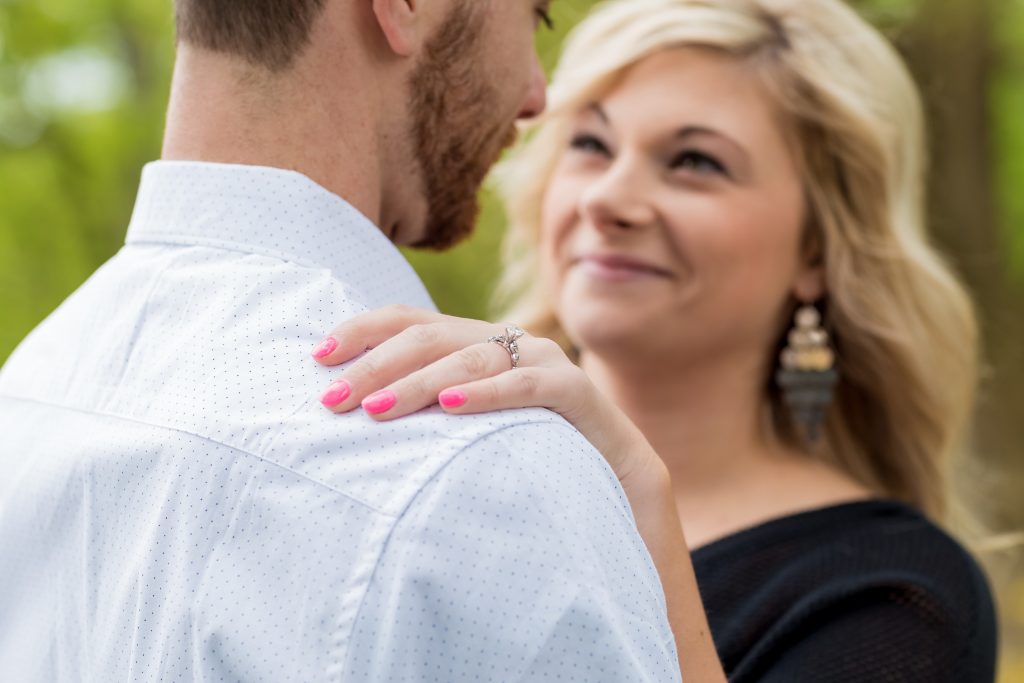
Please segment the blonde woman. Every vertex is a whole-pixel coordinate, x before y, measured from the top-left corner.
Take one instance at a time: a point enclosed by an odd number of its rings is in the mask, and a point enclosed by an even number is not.
[[[503,173],[511,223],[507,286],[522,294],[510,317],[532,332],[403,308],[367,313],[335,329],[319,361],[333,366],[372,351],[345,369],[323,402],[338,413],[359,407],[383,421],[438,403],[453,415],[538,405],[560,412],[601,451],[619,478],[662,579],[685,681],[986,681],[994,679],[995,637],[993,608],[986,581],[969,554],[940,529],[946,510],[946,465],[960,443],[973,400],[977,346],[973,311],[964,291],[925,239],[923,209],[924,161],[921,104],[909,74],[889,43],[838,0],[621,0],[601,6],[572,34],[551,86],[549,111]]]

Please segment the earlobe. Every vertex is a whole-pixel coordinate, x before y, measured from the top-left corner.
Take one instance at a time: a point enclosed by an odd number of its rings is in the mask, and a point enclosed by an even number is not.
[[[828,285],[821,231],[810,224],[805,231],[800,253],[800,268],[793,283],[793,296],[802,303],[812,303],[821,299],[827,294]]]
[[[820,265],[805,265],[795,281],[793,291],[794,297],[802,303],[812,303],[824,297],[827,291],[827,284],[824,266]]]
[[[373,11],[381,31],[392,51],[397,55],[403,57],[408,57],[414,54],[419,42],[420,23],[422,22],[419,0],[372,0]]]

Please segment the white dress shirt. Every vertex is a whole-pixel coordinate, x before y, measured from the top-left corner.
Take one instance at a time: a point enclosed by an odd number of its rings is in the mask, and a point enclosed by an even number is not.
[[[383,233],[348,204],[298,173],[268,168],[160,161],[146,167],[125,246],[26,339],[0,373],[0,680],[21,683],[61,681],[442,681],[678,681],[680,676],[662,588],[618,482],[601,456],[562,418],[541,409],[456,417],[435,409],[380,425],[361,413],[333,416],[317,399],[336,372],[312,361],[309,351],[333,325],[365,310],[393,303],[433,307],[419,279]]]

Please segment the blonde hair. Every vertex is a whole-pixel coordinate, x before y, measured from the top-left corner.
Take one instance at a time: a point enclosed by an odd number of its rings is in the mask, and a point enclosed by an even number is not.
[[[961,447],[973,404],[978,364],[977,322],[969,296],[926,239],[924,199],[925,154],[923,108],[912,77],[891,44],[850,8],[838,0],[613,0],[598,7],[569,37],[551,85],[548,110],[525,143],[497,173],[510,217],[505,249],[507,267],[498,294],[515,303],[502,317],[520,321],[533,332],[567,344],[539,272],[540,209],[545,189],[568,138],[572,115],[607,93],[628,68],[656,52],[690,45],[722,51],[748,63],[789,123],[803,174],[811,221],[807,237],[820,247],[828,284],[827,316],[839,357],[841,376],[826,422],[824,447],[817,453],[872,490],[911,503],[940,522],[945,515],[950,457]],[[764,379],[778,437],[799,447],[798,436],[769,376]]]

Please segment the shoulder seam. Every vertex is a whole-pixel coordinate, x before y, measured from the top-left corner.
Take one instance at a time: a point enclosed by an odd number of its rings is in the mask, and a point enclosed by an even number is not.
[[[460,447],[455,450],[447,460],[430,473],[428,477],[417,483],[416,492],[409,496],[400,509],[393,514],[397,518],[402,517],[424,489],[447,469],[450,464],[457,458],[468,450],[484,440],[493,437],[511,429],[527,426],[548,424],[575,432],[578,431],[568,423],[552,418],[545,419],[533,419],[500,426],[481,434],[475,435]]]
[[[360,505],[368,510],[387,517],[395,518],[399,516],[379,509],[375,506],[333,486],[325,482],[314,479],[307,475],[257,453],[178,427],[139,420],[135,418],[106,411],[87,409],[10,394],[0,394],[4,398],[91,415],[95,415],[136,424],[141,426],[174,432],[187,435],[205,442],[229,449],[237,453],[257,459],[280,470],[285,471],[312,484],[337,494]]]

